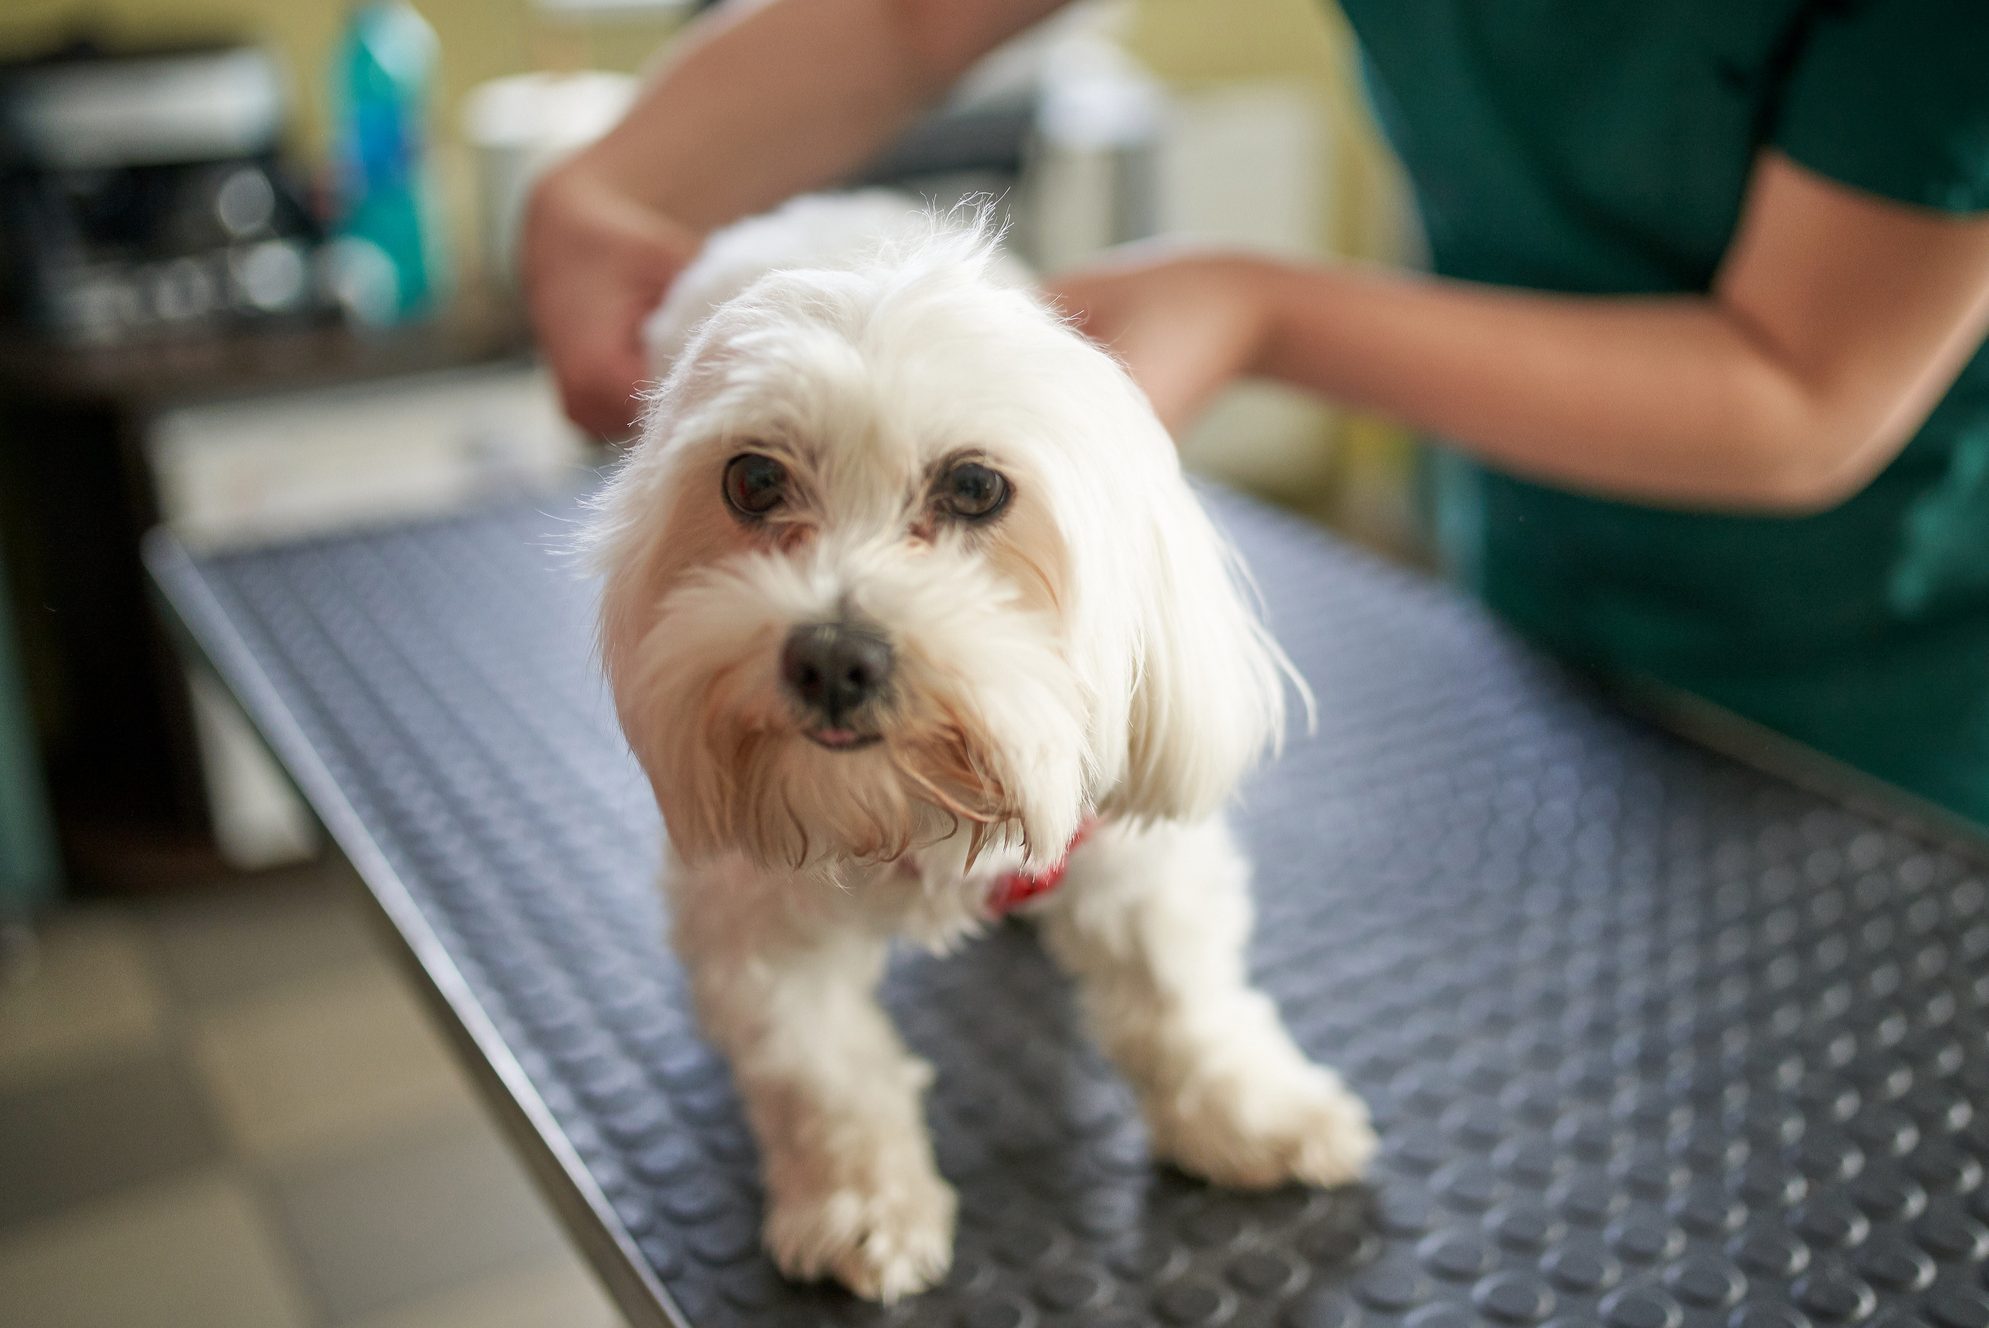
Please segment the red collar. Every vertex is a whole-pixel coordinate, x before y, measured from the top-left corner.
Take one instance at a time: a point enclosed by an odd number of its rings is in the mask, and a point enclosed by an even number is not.
[[[1098,823],[1093,817],[1082,823],[1059,860],[1039,873],[1016,871],[1007,873],[997,879],[989,894],[987,908],[990,916],[998,918],[1029,902],[1052,893],[1062,882],[1067,871],[1071,855],[1095,829]]]

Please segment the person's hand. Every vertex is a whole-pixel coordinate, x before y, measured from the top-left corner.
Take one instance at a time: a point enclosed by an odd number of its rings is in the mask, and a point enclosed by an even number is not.
[[[1045,291],[1087,335],[1111,349],[1147,394],[1160,418],[1173,430],[1186,425],[1226,384],[1252,370],[1269,330],[1266,266],[1248,256],[1207,252],[1164,251],[1149,245],[1133,246],[1047,282]]]
[[[652,373],[642,341],[642,326],[673,279],[699,248],[698,236],[625,194],[582,156],[549,170],[535,185],[526,207],[521,238],[522,281],[536,335],[557,384],[566,413],[583,428],[610,441],[627,438],[638,411],[634,394]]]

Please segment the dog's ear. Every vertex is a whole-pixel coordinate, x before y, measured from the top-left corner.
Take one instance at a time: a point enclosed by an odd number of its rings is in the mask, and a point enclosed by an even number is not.
[[[1195,819],[1218,811],[1259,756],[1280,741],[1285,720],[1285,685],[1288,679],[1310,710],[1310,695],[1261,622],[1240,563],[1185,482],[1176,475],[1154,495],[1144,557],[1135,565],[1137,661],[1129,708],[1128,757],[1125,778],[1111,801],[1111,810],[1137,818]]]

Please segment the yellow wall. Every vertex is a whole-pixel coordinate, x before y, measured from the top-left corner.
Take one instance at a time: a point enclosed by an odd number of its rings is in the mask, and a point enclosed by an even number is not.
[[[1389,169],[1364,128],[1365,116],[1351,88],[1348,38],[1337,13],[1325,0],[1135,0],[1129,11],[1128,44],[1166,80],[1187,86],[1278,76],[1314,87],[1331,116],[1335,163],[1333,232],[1321,239],[1339,252],[1385,256],[1395,230]],[[215,37],[263,42],[276,54],[292,84],[298,143],[311,164],[322,162],[327,138],[327,73],[348,6],[335,0],[7,0],[0,8],[0,54],[16,54],[76,32],[98,31],[114,42]],[[441,39],[441,139],[453,140],[458,109],[467,90],[487,79],[535,68],[581,67],[635,71],[663,44],[676,25],[671,19],[596,19],[582,23],[546,19],[530,0],[414,0]]]
[[[277,55],[292,83],[300,145],[315,159],[322,158],[328,113],[327,74],[348,7],[337,0],[8,0],[0,9],[0,53],[17,54],[73,32],[99,32],[116,42],[213,37],[263,42]],[[443,51],[440,72],[443,129],[453,132],[455,111],[467,89],[496,76],[537,68],[582,66],[633,71],[662,44],[676,24],[667,18],[598,20],[583,24],[545,19],[529,0],[415,0],[415,7],[437,30]]]
[[[1359,257],[1394,258],[1400,232],[1399,189],[1392,161],[1377,139],[1359,92],[1352,38],[1337,8],[1326,0],[1136,0],[1131,9],[1125,39],[1136,55],[1168,83],[1185,88],[1274,78],[1307,87],[1317,99],[1322,113],[1322,138],[1330,157],[1328,232],[1320,241],[1329,252]]]

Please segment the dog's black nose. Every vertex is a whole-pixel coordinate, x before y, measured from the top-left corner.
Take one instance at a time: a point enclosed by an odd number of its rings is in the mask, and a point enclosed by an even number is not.
[[[782,680],[804,704],[836,723],[881,692],[890,675],[893,659],[890,644],[874,631],[844,623],[804,625],[789,632],[781,657]]]

